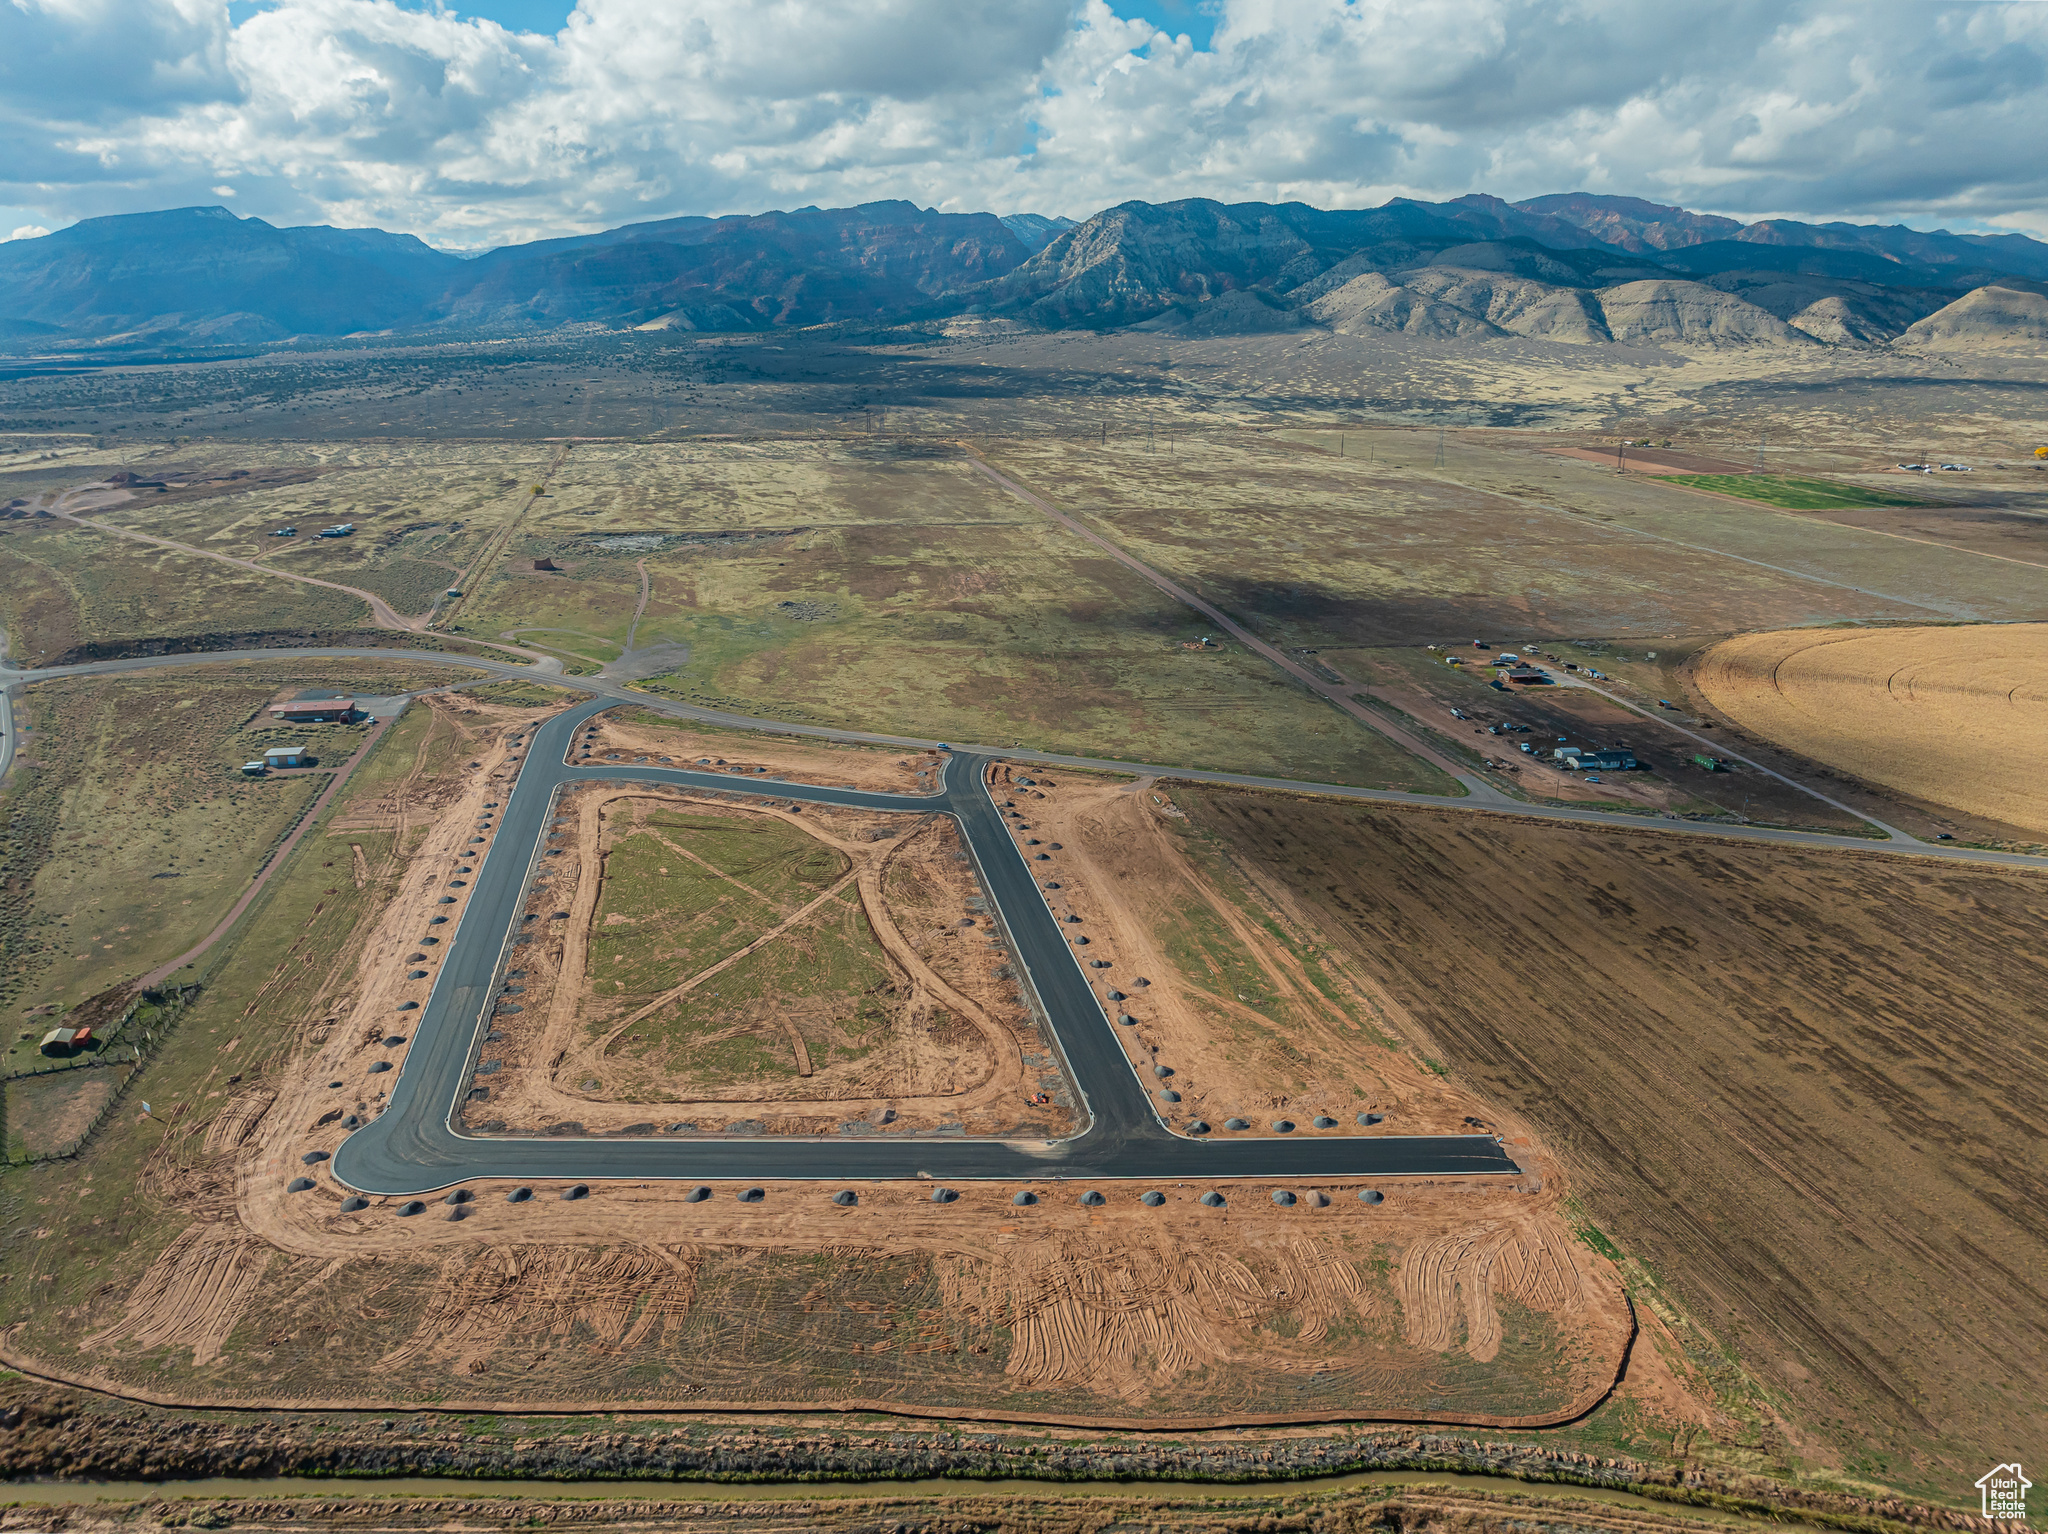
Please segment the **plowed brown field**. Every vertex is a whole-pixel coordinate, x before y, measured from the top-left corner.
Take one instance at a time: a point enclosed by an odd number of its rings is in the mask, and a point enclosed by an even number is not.
[[[1820,762],[1928,800],[2036,832],[2048,833],[2048,803],[2039,792],[2042,755],[2048,744],[2048,623],[1864,630],[1793,630],[1741,635],[1716,645],[1699,659],[1693,679],[1709,700],[1745,728]]]
[[[1218,838],[1249,882],[1293,892],[1295,919],[1367,969],[1449,1066],[1451,1083],[1528,1122],[1593,1220],[1634,1260],[1651,1309],[1670,1297],[1697,1328],[1689,1349],[1728,1409],[1747,1413],[1764,1443],[1889,1483],[1941,1484],[2048,1427],[2039,1399],[2004,1384],[2048,1374],[2040,1280],[2048,1251],[2037,1188],[2048,1171],[2048,1015],[2038,954],[2048,881],[2038,874],[1919,863],[1887,855],[1741,846],[1664,833],[1597,830],[1436,811],[1358,809],[1178,784],[1174,792],[1196,835]],[[1762,1395],[1724,1368],[1732,1356]]]

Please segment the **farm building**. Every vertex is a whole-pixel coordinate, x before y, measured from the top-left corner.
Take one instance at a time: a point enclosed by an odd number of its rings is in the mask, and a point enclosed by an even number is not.
[[[269,747],[264,754],[264,765],[269,768],[295,768],[308,765],[311,759],[303,745]]]
[[[1527,665],[1518,665],[1499,672],[1500,679],[1510,684],[1523,685],[1551,685],[1552,681],[1548,674],[1539,668]]]
[[[42,1053],[54,1055],[71,1054],[90,1046],[93,1039],[92,1027],[71,1028],[60,1025],[49,1030],[43,1037],[39,1046]]]
[[[1591,770],[1608,770],[1629,771],[1636,770],[1639,764],[1630,750],[1618,748],[1602,751],[1582,752],[1579,757],[1579,767]]]
[[[267,711],[273,720],[286,724],[341,723],[352,722],[357,716],[354,698],[343,697],[323,699],[297,699],[269,705]]]

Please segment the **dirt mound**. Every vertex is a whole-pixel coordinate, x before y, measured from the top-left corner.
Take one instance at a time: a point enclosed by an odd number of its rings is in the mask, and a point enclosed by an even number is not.
[[[2048,812],[2037,792],[2040,741],[2048,738],[2048,624],[1870,630],[1792,630],[1739,636],[1712,647],[1698,662],[1694,680],[1709,699],[1742,726],[1815,760],[1923,798],[2029,830],[2048,834]]]
[[[1985,285],[1910,326],[1900,339],[1903,344],[1958,350],[2022,350],[2036,353],[2048,344],[2048,298],[2037,293]]]

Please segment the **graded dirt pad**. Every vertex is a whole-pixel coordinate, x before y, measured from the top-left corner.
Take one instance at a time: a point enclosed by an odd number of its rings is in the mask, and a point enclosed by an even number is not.
[[[1047,903],[1075,947],[1107,1016],[1117,1020],[1115,1032],[1158,1111],[1177,1129],[1200,1121],[1217,1137],[1359,1135],[1361,1114],[1376,1114],[1378,1132],[1470,1132],[1470,1116],[1492,1111],[1429,1070],[1398,1005],[1355,959],[1302,927],[1279,894],[1249,883],[1213,839],[1194,830],[1175,802],[1177,785],[1009,765],[994,768],[995,801],[1022,845],[1049,847]]]
[[[572,1202],[553,1184],[514,1204],[509,1184],[465,1184],[468,1202],[376,1200],[350,1213],[322,1158],[382,1100],[383,1064],[407,1047],[398,999],[420,993],[410,948],[457,868],[475,819],[504,788],[520,715],[456,696],[407,715],[351,784],[332,834],[294,856],[246,937],[150,1069],[154,1115],[111,1119],[72,1173],[78,1196],[7,1237],[11,1283],[38,1297],[15,1353],[122,1388],[217,1402],[470,1400],[507,1405],[860,1406],[1088,1421],[1394,1416],[1546,1421],[1581,1410],[1610,1387],[1631,1330],[1611,1269],[1561,1221],[1559,1185],[1533,1154],[1521,1179],[1402,1180],[1368,1203],[1357,1184],[1303,1184],[1283,1207],[1266,1184],[1162,1185],[1158,1207],[1111,1181],[1101,1206],[1082,1205],[1080,1184],[960,1185],[952,1202],[933,1202],[934,1183],[766,1185],[759,1204],[722,1182],[700,1203],[683,1186],[600,1183]],[[930,923],[962,900],[942,850],[902,877],[914,838],[862,842],[846,834],[837,849],[907,847],[876,874],[895,928],[911,946],[948,943]],[[964,959],[935,955],[931,968],[956,988],[977,971]],[[717,799],[648,817],[741,818]],[[811,822],[771,809],[778,836]]]
[[[1165,1185],[1157,1208],[1112,1182],[1100,1207],[1082,1206],[1075,1185],[1042,1182],[1020,1207],[1009,1185],[967,1184],[942,1205],[926,1183],[850,1184],[848,1204],[817,1183],[763,1184],[759,1202],[740,1203],[730,1182],[693,1204],[676,1187],[602,1183],[574,1202],[549,1185],[512,1204],[506,1184],[472,1183],[458,1222],[438,1200],[408,1218],[393,1199],[347,1214],[329,1185],[297,1196],[272,1188],[274,1155],[205,1156],[197,1124],[156,1157],[159,1178],[177,1165],[187,1185],[254,1174],[236,1223],[200,1223],[132,1263],[137,1280],[102,1288],[85,1330],[38,1331],[36,1347],[62,1346],[65,1372],[203,1389],[206,1399],[339,1404],[416,1396],[497,1408],[671,1405],[687,1409],[878,1406],[919,1414],[1190,1427],[1221,1420],[1341,1420],[1378,1416],[1532,1425],[1577,1415],[1609,1390],[1633,1330],[1609,1264],[1569,1235],[1552,1194],[1504,1182],[1406,1181],[1378,1205],[1360,1202],[1356,1183],[1302,1185],[1284,1208],[1265,1184]]]
[[[697,726],[637,708],[618,708],[594,716],[578,732],[571,759],[580,761],[587,747],[591,762],[636,761],[729,773],[737,777],[775,777],[797,782],[912,795],[936,793],[940,760],[936,754],[906,749],[812,742],[763,733],[755,734]]]
[[[2048,835],[2048,815],[2040,790],[2043,745],[2048,733],[2048,623],[1990,626],[1786,631],[1738,636],[1714,647],[1696,660],[1693,679],[1704,695],[1744,727],[1810,758],[1934,802]]]
[[[1656,832],[1593,831],[1439,812],[1339,809],[1302,800],[1180,787],[1175,801],[1264,886],[1290,891],[1300,920],[1373,973],[1431,1039],[1454,1080],[1527,1120],[1558,1157],[1586,1212],[1632,1260],[1652,1306],[1668,1296],[1689,1319],[1674,1328],[1725,1410],[1764,1424],[1781,1412],[1792,1451],[1894,1483],[1940,1484],[2043,1428],[2040,1403],[2008,1397],[1999,1382],[2042,1376],[2048,1353],[2031,1276],[2048,1258],[2032,1192],[2048,1168],[2037,1126],[2048,1111],[2039,1062],[2047,1019],[2036,956],[2048,885],[2039,876],[1849,853],[1752,848]],[[1723,1348],[1777,1407],[1751,1406]]]
[[[494,1132],[576,1124],[588,1131],[858,1133],[915,1131],[1058,1134],[1073,1125],[1072,1100],[997,942],[956,827],[942,816],[888,814],[596,782],[564,795],[553,840],[491,1028],[467,1119]]]

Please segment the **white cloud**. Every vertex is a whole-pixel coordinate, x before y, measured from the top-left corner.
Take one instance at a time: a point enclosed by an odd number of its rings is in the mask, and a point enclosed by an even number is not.
[[[1851,0],[1728,0],[1710,8],[1621,0],[1225,0],[1207,51],[1118,18],[1103,0],[1014,0],[1006,6],[961,6],[953,0],[584,0],[554,38],[383,0],[277,0],[234,25],[219,0],[16,0],[0,5],[0,198],[50,220],[224,198],[272,220],[383,225],[451,244],[481,244],[663,216],[908,197],[921,205],[1084,214],[1122,199],[1198,196],[1345,205],[1488,190],[1509,197],[1587,187],[1735,213],[2048,227],[2048,6]]]
[[[226,185],[216,185],[210,189],[214,195],[225,198],[233,198],[238,195],[234,187]]]
[[[50,231],[46,228],[35,225],[23,225],[15,228],[2,242],[41,237],[47,235]]]

